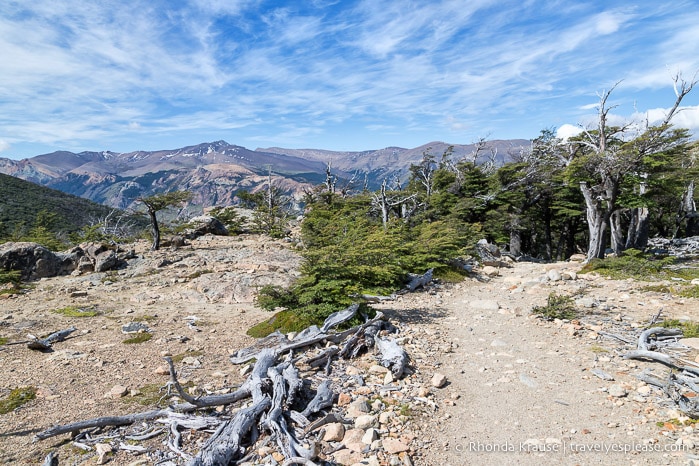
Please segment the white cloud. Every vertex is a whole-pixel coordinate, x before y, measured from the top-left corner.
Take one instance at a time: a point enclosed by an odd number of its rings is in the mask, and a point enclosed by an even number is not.
[[[570,124],[563,124],[557,129],[556,133],[556,137],[563,140],[573,137],[579,134],[583,131],[581,127]]]
[[[7,141],[3,140],[0,139],[0,152],[6,151],[10,149],[11,147],[11,146]]]

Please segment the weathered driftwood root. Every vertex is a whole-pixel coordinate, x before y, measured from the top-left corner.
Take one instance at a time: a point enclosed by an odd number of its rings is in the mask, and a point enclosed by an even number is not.
[[[389,368],[396,378],[401,378],[406,370],[409,358],[407,354],[398,344],[394,339],[377,338],[376,341],[376,345],[381,354],[381,363],[384,367]]]
[[[64,425],[53,427],[35,435],[34,440],[43,440],[55,436],[67,433],[78,432],[84,429],[93,428],[112,427],[129,425],[139,421],[147,421],[157,419],[157,418],[167,416],[170,411],[169,409],[160,409],[156,410],[122,416],[109,416],[86,420]]]
[[[306,407],[301,413],[301,414],[307,418],[308,416],[333,405],[334,394],[331,389],[329,380],[325,380],[318,386],[316,394]]]
[[[27,347],[30,349],[42,351],[48,351],[52,349],[52,343],[64,341],[67,336],[74,332],[77,328],[73,326],[72,327],[59,331],[53,333],[43,339],[33,338],[27,342]]]
[[[254,456],[254,452],[246,454],[246,449],[255,443],[261,430],[266,430],[271,434],[279,449],[287,459],[285,464],[313,465],[318,452],[316,442],[308,436],[310,432],[328,422],[337,422],[338,418],[331,414],[311,424],[309,417],[333,405],[335,397],[329,379],[318,385],[315,395],[300,413],[291,408],[298,403],[304,384],[293,362],[303,360],[312,367],[328,369],[337,354],[357,355],[360,349],[378,344],[387,346],[382,350],[384,364],[399,376],[403,374],[408,357],[395,341],[384,341],[378,338],[379,331],[390,327],[381,313],[363,324],[343,332],[331,333],[331,329],[355,316],[359,306],[355,305],[328,317],[321,328],[313,326],[300,333],[292,342],[281,334],[273,335],[238,353],[231,361],[257,359],[249,377],[234,393],[197,397],[186,392],[179,382],[172,358],[165,358],[170,368],[171,378],[167,385],[174,388],[183,402],[161,409],[124,416],[104,417],[51,428],[36,435],[35,439],[44,439],[57,435],[95,427],[112,427],[128,425],[140,421],[155,421],[169,424],[171,435],[167,443],[169,448],[187,461],[189,466],[230,464]],[[237,411],[230,420],[222,422],[217,418],[209,418],[196,422],[201,416],[191,418],[181,414],[203,408],[234,403],[252,397],[252,405]],[[193,459],[182,450],[180,428],[195,429],[210,428],[220,423],[218,428]],[[336,343],[310,358],[293,357],[293,351],[318,343]],[[278,362],[278,358],[288,352],[286,362]],[[304,439],[303,445],[298,439]]]
[[[699,367],[696,367],[684,364],[683,361],[677,359],[667,354],[655,351],[634,350],[629,352],[622,357],[625,359],[634,359],[649,360],[661,363],[671,368],[677,369],[699,375]]]
[[[433,269],[429,269],[425,274],[421,275],[411,275],[410,282],[406,285],[406,289],[411,292],[415,290],[420,287],[424,287],[432,281],[433,275]]]
[[[264,396],[250,407],[239,410],[232,419],[221,425],[193,459],[187,463],[187,466],[210,466],[229,465],[244,454],[243,439],[253,428],[257,423],[260,417],[271,405],[270,397]]]
[[[639,350],[645,351],[658,349],[657,340],[662,339],[662,337],[673,337],[672,340],[676,342],[677,337],[681,337],[683,333],[681,329],[658,327],[653,327],[642,332],[639,337],[637,346]]]
[[[47,455],[42,464],[42,466],[58,466],[59,464],[59,459],[58,455],[54,450]]]

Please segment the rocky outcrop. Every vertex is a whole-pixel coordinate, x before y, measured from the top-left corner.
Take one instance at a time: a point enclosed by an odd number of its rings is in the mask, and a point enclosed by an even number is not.
[[[195,217],[189,220],[188,226],[183,235],[186,239],[193,239],[208,234],[219,236],[228,236],[229,233],[225,226],[217,218],[210,216],[204,215]]]
[[[72,272],[77,264],[75,257],[71,254],[63,255],[59,255],[36,243],[30,242],[9,242],[0,245],[0,269],[7,270],[16,270],[20,271],[24,280],[60,275]]]
[[[123,250],[116,246],[111,246],[99,243],[86,243],[63,252],[53,252],[37,243],[29,242],[10,242],[0,245],[0,269],[9,270],[19,270],[23,280],[31,280],[74,273],[80,274],[94,272],[102,272],[123,267],[128,259],[135,257],[135,253],[131,250]]]

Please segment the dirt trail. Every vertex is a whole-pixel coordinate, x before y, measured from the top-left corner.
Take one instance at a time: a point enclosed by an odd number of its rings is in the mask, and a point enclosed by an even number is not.
[[[466,282],[443,296],[445,340],[455,342],[459,347],[442,356],[435,371],[446,374],[451,385],[438,391],[443,407],[434,426],[440,433],[426,457],[426,465],[564,464],[577,465],[602,464],[687,464],[694,456],[695,433],[691,426],[677,432],[662,432],[655,422],[678,416],[672,407],[658,408],[659,392],[646,388],[634,377],[646,363],[621,360],[618,342],[593,332],[610,320],[632,321],[632,325],[654,313],[658,304],[665,306],[665,313],[681,315],[694,309],[685,307],[682,302],[651,300],[634,294],[632,282],[618,282],[601,279],[589,282],[579,280],[546,285],[533,283],[546,272],[541,266],[523,265],[501,271],[505,275],[488,283]],[[532,306],[544,304],[549,291],[568,292],[575,289],[585,291],[585,295],[600,302],[609,309],[597,309],[596,313],[581,319],[594,327],[576,331],[569,325],[544,321],[528,313]],[[617,380],[611,382],[599,379],[589,372],[592,367],[602,368]],[[619,397],[610,395],[610,386],[618,384],[629,394]],[[683,438],[685,445],[677,446],[677,438]],[[571,266],[559,263],[558,268]]]

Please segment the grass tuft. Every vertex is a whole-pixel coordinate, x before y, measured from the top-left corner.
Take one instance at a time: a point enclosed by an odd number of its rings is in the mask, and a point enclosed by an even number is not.
[[[127,344],[138,344],[143,343],[152,339],[152,334],[147,332],[141,332],[143,333],[138,333],[133,336],[133,337],[123,340],[122,343]]]
[[[36,398],[36,387],[26,387],[16,388],[10,391],[9,395],[0,401],[0,414],[6,414],[12,411],[26,403]]]
[[[93,308],[85,308],[77,306],[68,306],[63,308],[54,310],[53,312],[62,315],[66,317],[74,317],[78,318],[89,317],[94,317],[100,314],[99,312]]]
[[[574,300],[570,297],[553,292],[548,295],[546,306],[537,306],[532,309],[532,312],[548,320],[563,319],[574,319],[578,314],[576,309]]]

